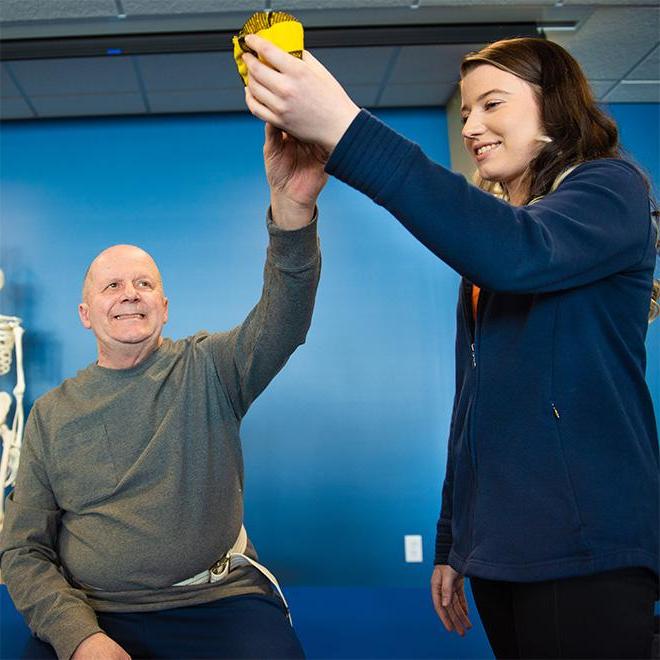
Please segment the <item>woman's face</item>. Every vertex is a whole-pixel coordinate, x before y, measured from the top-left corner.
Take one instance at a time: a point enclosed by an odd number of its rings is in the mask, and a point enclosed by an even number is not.
[[[538,139],[544,134],[540,119],[540,112],[533,88],[530,84],[518,77],[489,64],[482,64],[471,70],[461,81],[462,106],[461,110],[464,126],[462,133],[465,145],[475,162],[481,177],[486,180],[505,183],[511,202],[524,198],[527,192],[524,180],[527,167],[543,145],[543,141]]]

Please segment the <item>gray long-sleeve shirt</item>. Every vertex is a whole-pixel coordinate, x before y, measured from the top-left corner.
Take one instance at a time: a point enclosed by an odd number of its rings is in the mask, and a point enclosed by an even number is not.
[[[53,645],[59,657],[68,659],[81,641],[100,629],[94,612],[152,610],[199,604],[230,595],[270,590],[262,576],[247,566],[236,570],[222,583],[182,587],[170,586],[211,566],[235,541],[243,519],[243,467],[239,428],[247,409],[305,338],[311,319],[320,266],[315,222],[299,230],[283,231],[269,221],[270,242],[261,299],[242,325],[220,335],[203,332],[179,341],[168,340],[136,367],[119,371],[91,365],[35,402],[29,419],[15,490],[9,497],[0,545],[1,572],[14,602],[36,634]]]

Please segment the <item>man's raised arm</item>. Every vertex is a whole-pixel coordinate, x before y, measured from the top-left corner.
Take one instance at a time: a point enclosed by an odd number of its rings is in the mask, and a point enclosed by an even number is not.
[[[297,346],[303,344],[310,325],[320,270],[320,254],[316,229],[316,200],[327,179],[324,169],[325,155],[315,146],[303,144],[267,123],[264,150],[265,167],[271,193],[271,204],[268,216],[268,228],[270,240],[264,274],[264,285],[261,298],[242,325],[227,333],[215,336],[211,339],[214,360],[237,417],[241,418],[254,400],[284,365]]]

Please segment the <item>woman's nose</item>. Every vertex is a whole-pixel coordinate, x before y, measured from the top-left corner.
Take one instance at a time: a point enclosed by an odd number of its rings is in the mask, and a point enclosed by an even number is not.
[[[462,132],[462,136],[466,139],[473,138],[483,134],[485,129],[482,123],[476,115],[472,114],[467,117],[463,126]]]

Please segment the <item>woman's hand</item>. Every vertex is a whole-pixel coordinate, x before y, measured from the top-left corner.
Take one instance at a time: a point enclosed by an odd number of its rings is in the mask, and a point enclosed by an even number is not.
[[[450,632],[455,631],[462,637],[472,626],[468,614],[468,607],[464,589],[464,577],[458,573],[449,565],[435,565],[431,580],[431,591],[434,607],[445,628]]]
[[[309,223],[313,217],[316,200],[328,177],[324,170],[326,157],[321,148],[315,145],[303,143],[267,122],[265,129],[264,160],[267,177],[271,192],[271,209],[274,222],[283,229],[297,229]]]
[[[306,143],[318,144],[327,154],[331,153],[346,130],[360,110],[332,75],[308,52],[304,51],[302,60],[297,59],[266,40],[255,35],[248,35],[245,43],[269,64],[266,64],[247,52],[242,59],[248,67],[249,82],[246,88],[246,102],[252,114]]]

